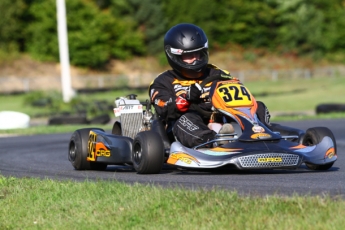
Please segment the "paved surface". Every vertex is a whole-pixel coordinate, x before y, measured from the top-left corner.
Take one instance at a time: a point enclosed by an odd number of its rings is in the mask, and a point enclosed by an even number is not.
[[[281,122],[281,124],[303,129],[310,127],[321,126],[329,127],[333,132],[337,140],[338,152],[338,159],[330,170],[326,171],[310,171],[304,166],[296,170],[237,171],[228,172],[220,171],[211,172],[189,171],[165,167],[161,174],[155,175],[137,175],[130,167],[122,166],[108,166],[107,170],[103,172],[93,171],[75,171],[67,158],[68,144],[71,133],[46,135],[7,137],[0,138],[0,173],[5,176],[26,177],[33,177],[74,180],[81,181],[86,179],[93,180],[99,179],[123,181],[129,183],[139,182],[159,184],[165,186],[184,186],[190,188],[211,188],[215,187],[238,191],[241,194],[250,194],[265,195],[269,194],[292,195],[296,193],[304,195],[308,194],[317,195],[329,194],[332,196],[340,196],[345,197],[345,160],[344,156],[345,142],[344,136],[345,130],[345,119],[337,120]]]

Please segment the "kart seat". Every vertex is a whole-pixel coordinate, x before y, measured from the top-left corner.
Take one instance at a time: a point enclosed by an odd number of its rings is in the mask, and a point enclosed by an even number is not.
[[[157,132],[160,136],[163,143],[164,147],[166,153],[169,153],[170,148],[171,144],[174,140],[174,138],[171,131],[170,134],[171,132],[171,137],[169,137],[168,133],[165,128],[165,126],[163,122],[160,118],[155,115],[154,116],[151,125],[151,130]]]

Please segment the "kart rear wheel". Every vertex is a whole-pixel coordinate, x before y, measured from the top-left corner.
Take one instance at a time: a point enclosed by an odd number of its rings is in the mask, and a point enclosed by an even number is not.
[[[164,161],[164,146],[161,137],[156,132],[152,131],[144,131],[138,133],[134,139],[133,144],[132,157],[132,161],[134,169],[140,174],[157,174],[161,171]]]
[[[103,129],[95,128],[84,128],[86,129],[81,129],[77,130],[72,134],[69,145],[68,159],[76,170],[105,170],[107,166],[107,164],[92,162],[87,161],[88,149],[88,142],[89,134],[90,130],[97,130],[104,131]]]
[[[117,135],[122,135],[121,127],[121,123],[119,121],[115,121],[113,125],[112,132],[112,134]]]
[[[334,144],[335,153],[337,153],[336,142],[335,138],[331,130],[326,127],[317,127],[313,128],[309,128],[306,132],[305,136],[303,138],[302,144],[306,146],[310,146],[315,145],[321,142],[324,137],[327,136],[331,138]],[[323,165],[317,165],[309,163],[306,163],[306,165],[309,169],[314,170],[327,170],[331,168],[334,163],[335,162],[333,162]]]

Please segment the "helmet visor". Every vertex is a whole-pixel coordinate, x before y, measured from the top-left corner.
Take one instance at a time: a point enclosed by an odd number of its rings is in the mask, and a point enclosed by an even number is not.
[[[176,60],[179,65],[183,67],[188,69],[189,67],[187,66],[195,66],[208,62],[208,55],[207,50],[203,49],[201,50],[200,50],[192,52],[185,52],[180,55],[176,55]]]
[[[203,47],[197,48],[198,49],[187,50],[179,49],[171,47],[169,47],[170,49],[170,53],[176,55],[182,55],[184,53],[190,53],[198,51],[205,49],[208,49],[208,42],[206,42]]]
[[[168,45],[165,48],[166,53],[169,63],[173,68],[179,72],[182,72],[182,70],[192,70],[196,72],[198,72],[202,71],[204,67],[208,64],[208,42],[206,42],[203,46],[193,49],[186,50],[174,48]]]

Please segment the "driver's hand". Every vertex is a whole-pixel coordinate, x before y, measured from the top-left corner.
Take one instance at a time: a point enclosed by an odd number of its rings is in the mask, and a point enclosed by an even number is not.
[[[194,102],[198,102],[200,99],[200,97],[203,92],[203,90],[201,86],[197,83],[190,85],[189,89],[187,91],[186,99],[189,101]]]

